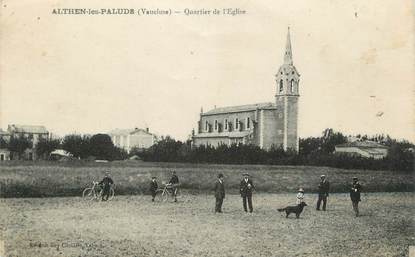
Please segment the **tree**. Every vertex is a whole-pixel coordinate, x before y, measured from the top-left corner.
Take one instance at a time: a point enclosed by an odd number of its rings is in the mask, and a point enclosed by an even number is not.
[[[115,159],[117,150],[112,141],[110,136],[106,134],[96,134],[91,137],[89,142],[90,150],[91,155],[99,159],[110,160],[111,160]]]
[[[41,139],[36,145],[35,149],[36,151],[37,156],[44,158],[44,159],[48,157],[52,151],[59,148],[60,146],[60,140],[56,139]]]
[[[10,138],[9,145],[8,149],[12,152],[13,152],[18,154],[18,157],[19,161],[22,157],[22,155],[26,149],[31,148],[33,147],[33,143],[27,138],[21,135],[22,136],[15,137],[15,136]]]
[[[9,145],[7,141],[1,137],[0,138],[0,149],[3,148],[9,148]]]
[[[71,153],[74,157],[85,158],[89,156],[90,155],[89,142],[89,137],[76,134],[73,134],[65,136],[62,142],[62,148],[66,151]]]

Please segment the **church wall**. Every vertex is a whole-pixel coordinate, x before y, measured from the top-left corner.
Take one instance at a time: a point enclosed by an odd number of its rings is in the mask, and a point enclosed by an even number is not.
[[[230,145],[228,144],[230,143],[228,138],[222,138],[216,137],[218,138],[194,138],[193,141],[193,145],[195,146],[206,145],[210,145],[216,147],[222,144]]]
[[[290,148],[295,150],[298,151],[298,137],[297,133],[298,113],[298,98],[296,97],[288,97],[287,114],[288,123],[287,126],[287,149]]]
[[[236,131],[235,128],[235,120],[237,117],[242,124],[241,130],[240,131],[246,130],[246,118],[249,117],[250,119],[250,129],[254,128],[253,127],[253,121],[255,118],[255,111],[249,111],[249,112],[227,113],[222,114],[206,115],[202,115],[200,123],[201,123],[201,131],[202,133],[206,133],[205,126],[205,122],[208,121],[212,128],[211,132],[215,132],[214,128],[214,124],[215,120],[218,120],[218,123],[221,124],[221,128],[222,128],[221,132],[225,132],[225,119],[228,119],[228,122],[232,123],[232,126],[233,130],[231,131]]]
[[[278,120],[278,111],[276,110],[261,110],[261,117],[260,126],[264,126],[260,129],[260,133],[262,133],[262,140],[260,139],[262,142],[262,148],[267,150],[271,148],[273,144],[277,147],[279,147],[277,146],[283,142],[279,141],[279,137],[277,129],[279,123]]]

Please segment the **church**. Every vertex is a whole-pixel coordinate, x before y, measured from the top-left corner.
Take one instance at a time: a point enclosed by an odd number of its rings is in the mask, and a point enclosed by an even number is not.
[[[299,81],[300,75],[293,64],[290,34],[289,28],[288,31],[283,63],[280,67],[276,75],[276,93],[274,102],[258,103],[245,105],[215,108],[206,112],[201,111],[198,126],[197,134],[192,136],[192,140],[193,146],[210,145],[215,147],[223,144],[227,145],[236,144],[250,144],[258,146],[263,149],[267,150],[273,147],[281,147],[285,150],[291,149],[298,152],[299,142],[297,129],[298,119]]]

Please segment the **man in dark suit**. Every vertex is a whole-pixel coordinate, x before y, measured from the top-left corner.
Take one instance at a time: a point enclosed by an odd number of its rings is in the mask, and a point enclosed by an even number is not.
[[[223,200],[225,197],[225,189],[223,181],[223,174],[219,174],[218,177],[218,179],[215,184],[215,196],[216,200],[215,209],[215,213],[222,213],[222,208]]]
[[[179,180],[178,176],[177,176],[175,171],[173,171],[172,174],[172,176],[169,182],[169,183],[171,187],[171,191],[174,197],[174,202],[177,202],[177,190],[179,189],[177,189],[179,185]]]
[[[240,183],[240,193],[243,200],[243,207],[245,212],[247,212],[247,203],[248,201],[249,210],[251,214],[253,212],[252,201],[252,192],[255,187],[254,186],[252,181],[249,177],[249,174],[246,173],[242,175],[244,176],[244,177]]]
[[[101,186],[103,190],[102,197],[102,201],[107,201],[109,197],[110,193],[110,189],[111,187],[114,183],[115,182],[111,179],[110,174],[109,172],[106,172],[106,174],[102,180],[103,181],[100,181],[98,185],[100,185]]]
[[[358,205],[361,200],[360,194],[361,190],[361,186],[359,182],[357,177],[353,177],[353,182],[350,191],[350,196],[352,203],[353,209],[355,213],[356,218],[357,217],[359,216],[359,212]]]
[[[322,207],[323,211],[327,211],[326,210],[327,197],[329,196],[329,180],[328,182],[325,175],[321,175],[321,180],[318,187],[318,198],[316,210],[319,211],[320,209],[321,201],[323,201],[323,205]]]
[[[152,196],[152,202],[154,202],[156,194],[157,188],[158,190],[158,185],[156,179],[156,177],[152,177],[152,179],[150,183],[150,188],[149,190]]]

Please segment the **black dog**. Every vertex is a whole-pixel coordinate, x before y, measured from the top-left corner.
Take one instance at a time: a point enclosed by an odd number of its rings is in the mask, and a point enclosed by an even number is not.
[[[299,217],[302,212],[304,207],[308,205],[304,202],[301,202],[301,204],[294,206],[290,206],[283,208],[277,210],[280,212],[286,211],[286,217],[287,219],[290,213],[294,213],[296,214],[296,218],[300,218]]]

